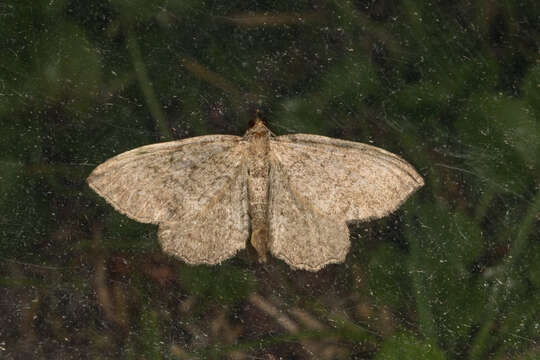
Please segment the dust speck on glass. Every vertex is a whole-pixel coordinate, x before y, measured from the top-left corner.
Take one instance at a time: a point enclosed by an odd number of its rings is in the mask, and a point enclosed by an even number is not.
[[[119,211],[138,221],[159,224],[159,238],[164,250],[191,264],[218,264],[244,248],[251,228],[251,243],[257,251],[260,261],[265,262],[267,250],[294,268],[316,271],[329,264],[343,262],[350,246],[346,221],[377,219],[395,210],[409,195],[424,184],[422,179],[411,165],[392,153],[370,145],[315,135],[301,134],[274,136],[258,117],[254,124],[243,136],[211,135],[140,147],[116,156],[96,168],[88,178],[89,185]]]

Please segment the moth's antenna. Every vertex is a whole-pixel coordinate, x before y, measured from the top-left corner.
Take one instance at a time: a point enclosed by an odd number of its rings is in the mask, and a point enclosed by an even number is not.
[[[255,121],[261,121],[263,124],[267,125],[267,122],[263,116],[263,111],[258,108],[255,111]]]

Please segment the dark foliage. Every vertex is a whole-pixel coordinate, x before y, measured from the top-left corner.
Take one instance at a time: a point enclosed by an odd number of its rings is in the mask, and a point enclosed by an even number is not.
[[[215,358],[248,359],[538,359],[540,355],[540,64],[539,60],[540,10],[537,1],[254,1],[140,0],[56,1],[8,0],[0,4],[0,359],[50,358],[153,359]],[[125,150],[164,140],[218,133],[242,134],[259,107],[275,133],[307,132],[372,143],[403,156],[423,174],[427,185],[394,215],[376,222],[351,225],[353,246],[346,262],[315,273],[293,271],[274,258],[267,266],[254,263],[246,252],[218,267],[191,267],[161,253],[154,226],[139,224],[117,213],[86,186],[85,178],[96,165]]]

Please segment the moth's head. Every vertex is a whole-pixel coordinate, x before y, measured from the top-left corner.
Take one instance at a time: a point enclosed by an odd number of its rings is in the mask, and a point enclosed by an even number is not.
[[[249,126],[249,128],[246,133],[245,136],[267,136],[271,134],[270,130],[266,127],[265,122],[262,118],[259,110],[256,110],[256,115],[254,120],[250,121]]]

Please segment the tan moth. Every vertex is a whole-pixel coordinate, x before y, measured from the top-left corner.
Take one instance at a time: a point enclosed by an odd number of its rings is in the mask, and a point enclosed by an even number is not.
[[[343,262],[350,246],[347,221],[376,219],[393,212],[416,190],[425,183],[411,165],[397,155],[370,145],[315,135],[301,134],[274,136],[258,117],[254,125],[241,137],[229,135],[209,135],[139,147],[116,156],[99,165],[88,177],[89,186],[103,197],[118,211],[139,222],[159,224],[158,237],[165,252],[172,254],[191,264],[217,264],[245,248],[248,236],[261,261],[265,261],[268,251],[294,268],[316,271],[329,264]]]

